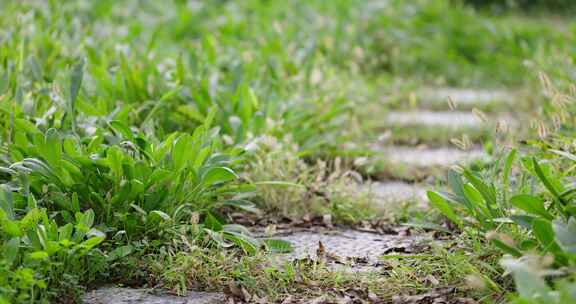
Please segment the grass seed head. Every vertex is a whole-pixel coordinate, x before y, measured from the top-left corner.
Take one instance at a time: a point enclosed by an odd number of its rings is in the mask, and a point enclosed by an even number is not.
[[[488,118],[486,114],[482,111],[477,108],[473,108],[472,113],[479,119],[483,122],[486,123],[488,120]]]
[[[455,111],[457,109],[457,105],[456,103],[451,96],[448,96],[447,98],[447,102],[450,110],[453,111]]]

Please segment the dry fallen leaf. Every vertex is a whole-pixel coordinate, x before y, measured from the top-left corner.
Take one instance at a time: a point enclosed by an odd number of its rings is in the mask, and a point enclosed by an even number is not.
[[[326,255],[326,251],[324,246],[322,242],[320,240],[318,243],[318,247],[316,251],[316,255],[318,260],[322,260],[325,259]]]

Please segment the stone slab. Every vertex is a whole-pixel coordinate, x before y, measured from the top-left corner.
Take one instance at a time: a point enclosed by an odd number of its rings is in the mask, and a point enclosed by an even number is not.
[[[117,287],[107,287],[88,292],[87,292],[82,301],[87,304],[218,304],[225,303],[226,298],[223,293],[197,292],[190,291],[187,296],[181,297],[160,292],[155,292],[151,290],[145,289],[119,288]]]
[[[426,127],[433,127],[445,129],[481,129],[486,127],[484,122],[477,116],[470,112],[458,112],[454,111],[446,112],[442,112],[422,110],[416,111],[393,111],[388,113],[384,119],[386,125],[397,127],[413,127],[417,126]]]
[[[435,148],[422,148],[407,146],[382,146],[376,145],[371,148],[375,156],[368,159],[366,163],[361,169],[370,175],[380,180],[385,179],[398,179],[406,181],[417,181],[432,176],[444,175],[447,169],[456,165],[463,165],[478,161],[482,162],[489,161],[490,157],[482,150],[478,148],[473,148],[469,150],[460,150],[456,148],[443,147]]]
[[[370,263],[378,263],[379,258],[384,255],[394,252],[409,252],[419,244],[423,242],[423,237],[415,236],[404,236],[389,234],[382,234],[352,230],[328,230],[326,231],[301,231],[295,232],[285,235],[280,235],[274,236],[274,238],[289,241],[295,249],[292,253],[280,255],[284,258],[290,260],[311,258],[315,260],[323,258],[318,256],[319,244],[321,242],[326,256],[332,257],[336,257],[344,263],[348,260],[364,259]]]
[[[421,149],[413,147],[386,147],[381,149],[382,157],[388,164],[402,164],[413,168],[442,167],[447,168],[454,165],[462,164],[477,160],[487,160],[490,158],[482,149],[476,148],[469,150],[462,150],[454,148],[442,147],[444,148],[423,148]]]
[[[474,89],[452,88],[426,88],[418,91],[418,96],[423,104],[439,104],[444,103],[448,108],[448,98],[450,97],[455,104],[457,109],[460,106],[468,108],[476,106],[480,106],[480,107],[492,104],[511,104],[515,99],[514,95],[510,92],[502,90],[488,90]]]
[[[400,181],[388,181],[386,182],[377,182],[371,183],[365,186],[368,192],[374,196],[375,202],[379,207],[385,208],[391,205],[400,203],[413,202],[419,207],[423,208],[427,206],[427,202],[426,189],[423,187],[412,183],[408,183]]]

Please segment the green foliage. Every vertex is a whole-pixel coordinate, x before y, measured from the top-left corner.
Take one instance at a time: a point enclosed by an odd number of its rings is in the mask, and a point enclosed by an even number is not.
[[[4,156],[2,212],[0,216],[6,261],[24,260],[19,264],[8,263],[17,272],[8,276],[6,280],[17,280],[23,268],[32,271],[34,280],[23,285],[9,283],[17,288],[9,293],[20,301],[20,293],[43,296],[43,292],[34,292],[34,288],[56,287],[63,282],[58,275],[75,274],[77,281],[84,278],[82,268],[87,253],[107,236],[113,238],[112,244],[130,244],[133,240],[146,239],[169,240],[179,235],[196,231],[196,238],[202,238],[205,233],[218,243],[225,238],[233,244],[250,247],[252,253],[256,248],[245,232],[223,224],[213,213],[218,208],[225,206],[238,206],[234,202],[249,189],[236,182],[237,176],[231,167],[238,161],[234,155],[218,153],[217,133],[210,132],[208,123],[196,129],[192,135],[173,133],[161,142],[151,143],[141,134],[135,134],[119,121],[111,121],[108,130],[99,130],[97,135],[78,141],[74,135],[64,136],[52,127],[44,133],[15,128],[16,140],[7,147],[11,153]],[[31,263],[17,256],[21,242],[33,244],[30,249],[22,251],[23,256],[28,250],[32,260],[47,261]],[[204,224],[194,229],[190,226],[190,218],[196,216]],[[246,202],[241,207],[246,210],[251,206]],[[63,263],[62,269],[52,269]]]
[[[311,165],[316,158],[347,154],[340,145],[354,135],[354,115],[365,95],[360,90],[372,91],[373,78],[396,76],[460,85],[525,84],[525,61],[569,50],[574,37],[545,23],[508,16],[486,16],[462,5],[453,5],[448,1],[387,1],[384,10],[372,1],[345,0],[325,1],[197,1],[110,0],[38,1],[0,1],[0,248],[0,302],[50,302],[57,298],[76,299],[84,285],[103,278],[112,279],[117,268],[137,269],[139,256],[152,256],[207,247],[211,250],[233,247],[253,256],[260,250],[284,252],[292,249],[285,241],[255,239],[246,228],[230,222],[230,210],[258,213],[258,208],[331,214],[335,221],[355,221],[375,213],[364,207],[366,200],[350,186],[355,176],[330,160]],[[572,190],[545,161],[525,159],[525,168],[551,195],[510,186],[503,197],[498,195],[496,183],[468,170],[451,176],[456,195],[430,194],[432,202],[462,229],[470,225],[485,231],[497,229],[507,221],[529,221],[532,241],[554,254],[559,266],[571,263]],[[269,138],[288,144],[274,154],[253,145]],[[501,179],[507,180],[514,158],[511,154]],[[459,218],[460,208],[467,211],[475,221]],[[525,251],[500,242],[511,252]],[[283,155],[280,165],[274,156]],[[134,277],[143,276],[139,268]]]
[[[433,205],[449,219],[461,227],[465,223],[483,232],[498,230],[506,231],[510,225],[516,227],[511,231],[517,231],[520,227],[528,229],[529,235],[522,235],[521,243],[517,246],[505,242],[497,236],[489,237],[495,244],[506,252],[520,256],[522,251],[528,251],[538,248],[541,252],[553,254],[558,264],[566,266],[576,261],[576,256],[572,247],[575,240],[571,232],[574,228],[574,211],[575,202],[561,195],[568,186],[563,183],[559,176],[548,163],[539,163],[534,157],[523,158],[524,169],[526,175],[522,180],[530,179],[541,182],[541,189],[547,190],[548,195],[531,193],[523,193],[523,187],[516,189],[511,193],[498,193],[496,185],[501,179],[497,176],[483,180],[467,169],[461,174],[451,171],[447,174],[452,193],[428,192],[429,197]],[[464,213],[465,217],[461,218],[457,213]],[[514,160],[508,156],[507,161]],[[514,149],[509,155],[515,153]]]
[[[483,86],[520,85],[527,82],[529,67],[524,59],[529,58],[549,57],[570,52],[573,44],[573,37],[570,31],[562,31],[550,24],[541,23],[511,15],[499,16],[489,16],[454,1],[425,1],[391,1],[382,12],[378,12],[373,18],[367,19],[363,32],[374,33],[359,38],[365,51],[366,65],[368,69],[380,73],[387,71],[395,75],[418,75],[427,81],[446,83],[450,85],[472,85]],[[563,25],[569,28],[568,23]]]
[[[162,4],[155,1],[78,1],[62,3],[40,1],[1,3],[0,36],[0,182],[2,186],[0,244],[5,251],[0,259],[3,278],[0,284],[4,301],[49,301],[62,296],[75,300],[84,284],[112,275],[113,268],[132,256],[187,249],[192,245],[224,248],[235,247],[253,255],[261,249],[285,252],[292,248],[282,241],[255,239],[245,227],[229,223],[228,211],[259,212],[252,200],[257,188],[244,180],[244,169],[248,167],[244,146],[260,136],[289,137],[298,145],[297,157],[331,153],[344,136],[335,132],[353,109],[340,90],[339,72],[315,44],[340,31],[339,25],[314,24],[311,33],[300,29],[325,10],[339,20],[348,19],[351,2],[341,1],[333,5],[294,3],[288,11],[285,4],[253,2],[212,2],[193,7],[181,0]],[[33,234],[23,233],[20,222],[30,222],[36,213],[44,216],[28,229],[68,232],[85,236],[49,239],[67,248],[48,252],[48,256],[30,246]],[[37,262],[27,263],[29,255],[36,257]],[[353,46],[339,42],[339,48]],[[83,250],[84,242],[94,242]],[[135,4],[139,11],[132,15]]]
[[[482,233],[498,248],[507,255],[500,263],[511,274],[516,284],[517,294],[512,297],[512,303],[568,303],[576,301],[574,279],[574,267],[576,263],[576,202],[574,180],[574,167],[576,159],[573,148],[574,133],[570,131],[570,118],[555,115],[573,115],[573,110],[568,104],[551,101],[552,106],[548,109],[556,121],[553,125],[554,133],[547,137],[542,130],[548,127],[545,122],[538,122],[539,139],[527,141],[534,147],[520,159],[519,166],[515,164],[516,150],[512,150],[498,160],[492,169],[484,172],[473,172],[468,168],[459,173],[451,170],[448,175],[448,184],[451,189],[451,193],[437,192],[428,192],[429,200],[440,212],[461,229],[470,229],[475,232]],[[542,77],[546,90],[554,91],[546,77]],[[572,99],[574,95],[563,95],[559,92],[554,92],[558,98]]]
[[[77,212],[73,220],[64,225],[59,226],[55,220],[49,218],[46,209],[31,208],[21,219],[16,219],[13,213],[14,201],[10,200],[5,200],[0,213],[0,223],[2,230],[0,237],[0,242],[2,250],[0,254],[0,291],[5,301],[12,300],[16,302],[48,302],[51,296],[63,296],[74,297],[78,295],[74,287],[81,278],[93,276],[100,269],[96,267],[86,268],[87,264],[102,258],[102,253],[95,249],[105,238],[105,234],[99,230],[93,227],[95,214],[92,210],[88,210],[83,213]],[[8,192],[4,188],[3,192],[5,199]],[[66,283],[71,283],[70,288],[66,288]]]

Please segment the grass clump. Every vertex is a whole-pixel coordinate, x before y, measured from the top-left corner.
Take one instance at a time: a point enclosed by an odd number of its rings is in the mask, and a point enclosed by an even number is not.
[[[361,185],[363,179],[360,174],[350,169],[339,157],[332,162],[312,159],[308,161],[298,156],[298,147],[288,138],[280,140],[270,137],[256,139],[251,145],[255,146],[246,178],[257,186],[259,207],[270,215],[295,219],[305,216],[314,217],[330,215],[335,223],[354,223],[374,217],[374,211],[372,206],[373,198]]]
[[[539,137],[529,141],[528,151],[518,157],[519,152],[514,148],[505,154],[493,168],[482,172],[475,172],[467,168],[461,172],[451,171],[448,175],[448,183],[451,189],[451,193],[429,192],[428,196],[432,204],[454,224],[463,229],[472,229],[484,235],[491,243],[505,254],[500,264],[514,277],[518,294],[512,295],[512,303],[561,303],[574,301],[574,271],[575,253],[573,249],[575,220],[572,179],[575,157],[571,143],[574,138],[573,134],[565,131],[571,129],[571,121],[567,120],[557,120],[553,123],[556,127],[552,133],[547,131],[547,124],[543,121],[538,122],[536,128]],[[568,103],[560,103],[556,101],[547,108],[554,118],[559,113],[572,113]],[[543,76],[544,89],[558,98],[565,100],[574,99],[573,95],[566,95],[552,87],[550,82]]]
[[[477,298],[486,298],[497,297],[501,292],[502,285],[509,285],[509,280],[502,280],[499,276],[501,270],[497,263],[498,259],[493,248],[486,247],[479,241],[470,242],[465,238],[435,245],[429,254],[393,254],[382,257],[381,267],[358,272],[334,269],[334,265],[322,260],[305,259],[288,262],[277,256],[271,255],[241,256],[231,252],[217,251],[195,247],[155,260],[152,273],[168,288],[178,293],[184,293],[191,288],[215,291],[225,291],[240,300],[249,302],[261,299],[271,302],[291,302],[319,300],[338,301],[348,298],[367,301],[390,301],[394,296],[450,288],[454,288],[449,297],[464,297],[472,295]]]

